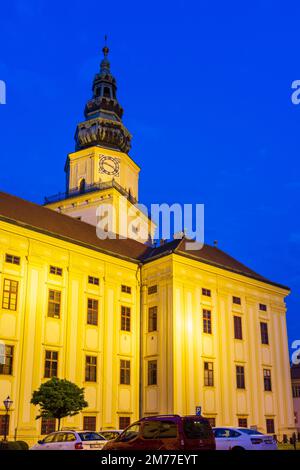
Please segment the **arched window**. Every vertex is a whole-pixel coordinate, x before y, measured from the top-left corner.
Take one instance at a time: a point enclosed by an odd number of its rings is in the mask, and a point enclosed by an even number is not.
[[[79,191],[81,194],[85,192],[85,180],[84,178],[80,180],[79,189]]]

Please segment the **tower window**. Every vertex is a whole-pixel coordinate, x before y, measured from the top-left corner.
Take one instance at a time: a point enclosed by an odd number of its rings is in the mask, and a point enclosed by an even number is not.
[[[264,384],[264,390],[267,391],[272,391],[271,373],[271,370],[269,369],[265,369],[263,370]]]
[[[241,305],[241,298],[239,297],[233,296],[232,300],[233,302],[233,304],[240,305]]]
[[[266,419],[266,425],[267,433],[270,434],[274,434],[275,432],[274,419]]]
[[[111,97],[110,88],[108,87],[104,87],[103,96],[109,98]]]
[[[267,305],[265,304],[260,303],[259,305],[259,309],[262,311],[267,311]]]
[[[85,189],[86,183],[84,178],[80,180],[79,189],[80,194],[84,193],[85,191]]]

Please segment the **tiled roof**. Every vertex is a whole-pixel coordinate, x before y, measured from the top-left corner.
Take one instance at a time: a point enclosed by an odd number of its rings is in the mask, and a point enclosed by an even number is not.
[[[260,281],[278,286],[287,289],[289,288],[273,282],[258,274],[218,248],[205,244],[201,250],[186,250],[186,239],[179,239],[173,240],[157,247],[149,247],[141,243],[131,239],[106,239],[102,240],[97,237],[95,227],[84,222],[36,204],[24,200],[0,191],[0,219],[13,223],[77,244],[115,256],[123,257],[135,262],[141,262],[145,263],[162,256],[172,253],[191,258],[195,260],[243,275]]]

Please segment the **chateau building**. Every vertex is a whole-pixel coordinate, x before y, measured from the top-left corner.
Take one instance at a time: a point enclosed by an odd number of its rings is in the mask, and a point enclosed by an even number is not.
[[[66,192],[46,198],[44,207],[5,193],[0,194],[0,430],[3,435],[6,424],[3,400],[9,395],[13,402],[9,415],[8,430],[11,439],[14,435],[31,443],[54,428],[53,420],[35,420],[39,412],[30,402],[33,391],[52,376],[68,379],[84,387],[88,408],[78,415],[63,420],[63,427],[98,429],[123,428],[143,415],[178,413],[182,415],[195,413],[196,407],[201,406],[202,412],[215,425],[255,426],[264,433],[290,434],[295,430],[288,350],[285,297],[289,294],[289,289],[256,273],[215,246],[206,245],[200,250],[187,250],[185,237],[156,246],[143,242],[143,234],[153,237],[155,224],[134,205],[138,202],[138,178],[140,169],[129,155],[131,135],[122,122],[123,111],[117,99],[116,81],[111,73],[106,46],[100,69],[93,82],[92,95],[85,108],[85,120],[78,124],[75,135],[76,150],[68,155],[65,166],[66,178]],[[108,203],[116,209],[112,224],[106,229],[120,235],[115,238],[98,238],[95,227],[103,215],[96,210]],[[126,231],[118,216],[123,209],[133,213],[129,238],[122,238]]]

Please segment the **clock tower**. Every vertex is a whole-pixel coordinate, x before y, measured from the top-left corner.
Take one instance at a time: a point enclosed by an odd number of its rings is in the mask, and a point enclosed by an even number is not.
[[[141,241],[154,236],[155,224],[138,208],[138,181],[140,168],[128,154],[131,147],[131,135],[122,122],[123,110],[117,99],[117,90],[116,81],[110,70],[110,63],[108,59],[109,48],[105,45],[99,73],[95,75],[92,87],[92,97],[86,104],[84,112],[85,120],[77,125],[75,136],[75,151],[68,155],[65,166],[66,178],[66,192],[53,196],[45,198],[45,205],[52,209],[82,220],[96,226],[99,222],[99,206],[110,205],[113,209],[113,220],[107,230],[123,236],[128,236]],[[120,217],[126,213],[127,225],[120,221]],[[130,223],[131,231],[126,230]]]

